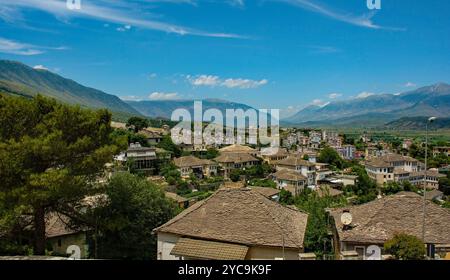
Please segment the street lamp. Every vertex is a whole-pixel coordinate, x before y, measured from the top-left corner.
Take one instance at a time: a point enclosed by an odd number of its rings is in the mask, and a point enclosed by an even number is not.
[[[426,203],[426,194],[427,174],[427,170],[428,150],[428,124],[433,122],[437,118],[435,117],[431,117],[427,120],[426,125],[426,132],[425,151],[425,170],[424,175],[423,194],[423,216],[422,235],[422,239],[425,244],[425,231]]]

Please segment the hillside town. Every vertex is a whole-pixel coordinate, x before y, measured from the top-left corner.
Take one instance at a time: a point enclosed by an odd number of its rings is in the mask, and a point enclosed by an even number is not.
[[[103,278],[161,277],[172,279],[273,279],[293,277],[338,278],[386,277],[394,272],[405,278],[423,273],[438,278],[449,274],[450,253],[450,1],[315,0],[0,0],[0,272],[0,277],[10,274],[16,277]]]
[[[108,162],[104,180],[125,172],[157,185],[165,194],[166,199],[173,202],[179,210],[175,216],[170,216],[150,231],[156,240],[152,254],[159,260],[189,260],[193,259],[214,260],[319,260],[381,260],[397,258],[385,245],[393,239],[410,235],[423,243],[424,259],[450,259],[450,203],[449,156],[450,146],[429,145],[427,168],[423,160],[424,144],[415,139],[396,139],[392,142],[372,139],[367,132],[352,138],[337,131],[281,128],[282,146],[278,148],[253,145],[175,145],[170,138],[170,126],[148,127],[143,120],[134,118],[127,123],[111,122],[115,134],[128,136],[128,148],[115,155],[113,162]],[[79,258],[96,258],[96,233],[90,226],[74,229],[71,225],[69,215],[52,211],[47,218],[46,235],[51,254],[63,257],[74,245],[80,248]],[[85,204],[92,208],[108,199],[103,196],[85,198]]]

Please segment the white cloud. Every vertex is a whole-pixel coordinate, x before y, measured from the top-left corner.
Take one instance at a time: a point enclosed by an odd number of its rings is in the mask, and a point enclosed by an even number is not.
[[[357,98],[362,98],[360,99],[366,98],[370,96],[374,95],[374,93],[368,92],[362,92],[355,97]]]
[[[245,4],[244,0],[228,0],[228,3],[233,6],[242,7],[246,6],[245,5]]]
[[[142,101],[142,98],[137,96],[132,95],[130,96],[120,96],[120,100],[121,99],[125,101]]]
[[[354,25],[372,29],[387,29],[399,31],[403,31],[405,29],[395,28],[383,27],[374,23],[371,18],[375,15],[375,13],[371,13],[360,16],[356,16],[344,11],[338,11],[322,4],[320,4],[313,0],[279,0],[277,1],[285,2],[303,9],[311,11],[317,13],[335,20],[347,23]]]
[[[216,86],[220,84],[220,79],[218,76],[208,75],[201,75],[196,78],[192,78],[189,76],[187,76],[190,81],[192,85],[197,86]]]
[[[178,93],[168,93],[158,92],[154,92],[150,94],[149,97],[150,100],[170,100],[179,99],[179,97]]]
[[[27,56],[36,55],[44,53],[44,51],[40,49],[42,47],[35,46],[31,44],[23,43],[8,39],[0,37],[0,52],[2,53],[6,53],[19,55],[23,55]]]
[[[143,18],[140,12],[132,3],[121,0],[115,1],[104,0],[99,4],[94,4],[94,1],[82,1],[81,9],[77,10],[69,10],[66,6],[66,1],[57,1],[53,0],[49,1],[35,0],[2,0],[0,3],[0,10],[10,9],[8,10],[31,9],[38,10],[53,14],[56,18],[67,21],[67,18],[78,17],[87,18],[100,21],[106,21],[110,23],[122,24],[126,26],[135,26],[146,29],[178,34],[181,35],[191,35],[211,37],[230,38],[246,38],[237,34],[223,33],[215,33],[172,24],[161,21]],[[152,15],[155,18],[160,15]]]
[[[342,94],[338,93],[332,93],[327,96],[331,99],[335,99],[338,98],[342,96]]]
[[[226,80],[222,82],[222,85],[228,88],[237,88],[244,89],[257,88],[261,86],[265,85],[269,82],[265,79],[258,81],[247,79],[243,79],[240,78],[236,79],[226,79]]]
[[[404,87],[416,87],[417,85],[415,83],[411,82],[408,82],[404,84]]]
[[[19,55],[29,56],[34,55],[38,55],[43,53],[47,50],[65,50],[69,48],[63,46],[61,47],[52,47],[40,46],[32,44],[15,41],[13,40],[0,37],[0,53],[5,53]]]
[[[186,77],[191,84],[195,86],[206,86],[213,87],[218,86],[230,88],[248,89],[255,88],[268,84],[268,79],[256,80],[247,79],[239,78],[232,78],[222,79],[218,76],[212,75],[201,75],[194,77],[188,75]]]
[[[157,77],[157,73],[151,73],[150,75],[149,73],[149,78],[152,79],[156,78]]]
[[[44,70],[49,71],[49,69],[42,65],[35,65],[33,68],[37,70]]]

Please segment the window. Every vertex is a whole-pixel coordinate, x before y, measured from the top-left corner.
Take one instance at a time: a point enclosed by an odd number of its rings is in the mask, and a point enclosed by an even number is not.
[[[359,258],[363,260],[365,259],[365,247],[363,246],[355,246],[355,250],[358,254]]]
[[[62,245],[62,240],[60,239],[58,239],[58,247],[61,247]]]

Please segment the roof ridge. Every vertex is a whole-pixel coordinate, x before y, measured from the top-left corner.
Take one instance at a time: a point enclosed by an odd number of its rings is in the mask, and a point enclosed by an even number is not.
[[[220,191],[224,191],[224,189],[218,189],[217,191],[205,199],[198,202],[181,212],[170,220],[158,227],[154,229],[153,230],[153,231],[157,231],[163,228],[171,225],[177,222],[181,219],[187,216],[197,210],[216,194]]]

